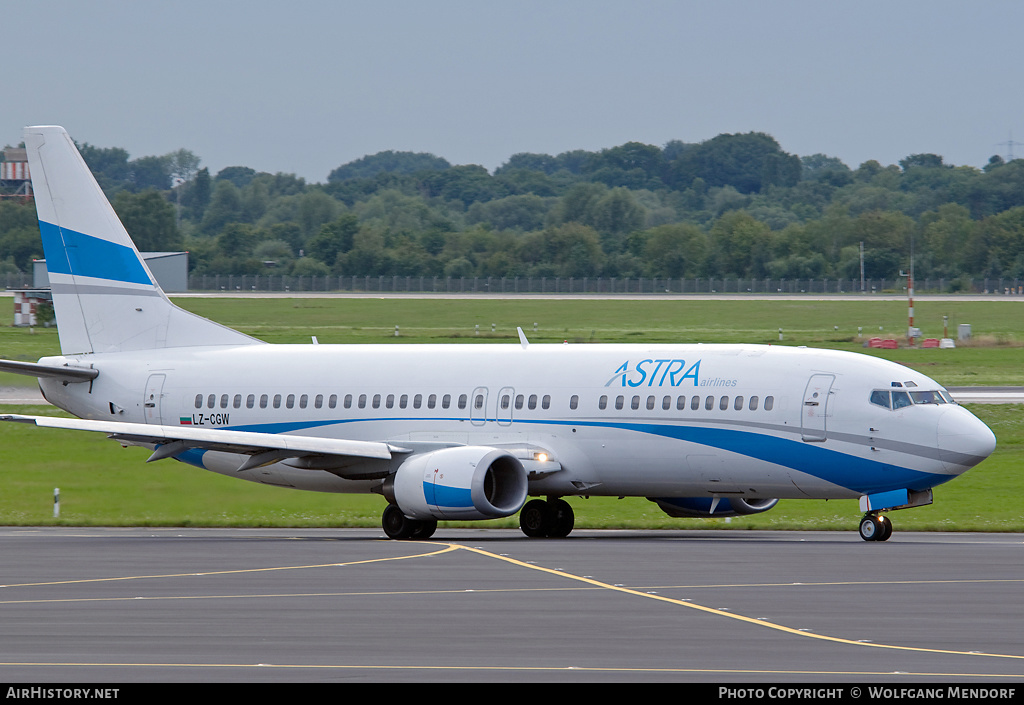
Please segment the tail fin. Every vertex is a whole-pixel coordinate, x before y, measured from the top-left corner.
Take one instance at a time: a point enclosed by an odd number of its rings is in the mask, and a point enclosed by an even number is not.
[[[66,131],[58,126],[27,127],[24,132],[37,211],[47,265],[62,352],[66,354],[125,351],[191,346],[256,344],[262,342],[185,311],[172,304],[160,288]]]

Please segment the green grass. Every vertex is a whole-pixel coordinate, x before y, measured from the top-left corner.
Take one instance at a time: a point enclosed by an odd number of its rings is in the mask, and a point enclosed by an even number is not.
[[[950,315],[949,327],[971,322],[977,345],[949,350],[865,350],[857,339],[857,325],[864,328],[864,336],[904,332],[907,306],[899,302],[639,300],[614,301],[340,299],[185,299],[177,300],[184,307],[271,342],[307,342],[315,334],[321,343],[416,342],[506,342],[516,340],[515,326],[521,325],[533,342],[731,342],[778,343],[778,328],[783,327],[784,343],[871,352],[919,369],[946,385],[1024,385],[1024,319],[1016,301],[917,303],[917,322],[927,337],[941,337],[942,314]],[[168,459],[146,465],[147,450],[122,447],[98,434],[42,429],[22,424],[0,423],[0,524],[14,525],[379,527],[384,500],[377,496],[320,494],[274,488],[216,475]],[[935,489],[935,505],[892,514],[897,530],[1024,531],[1024,406],[979,404],[971,409],[994,430],[999,441],[993,456],[963,476]],[[783,501],[767,514],[710,521],[671,519],[646,499],[571,498],[579,527],[785,529],[855,529],[860,515],[856,501]],[[2,328],[0,332],[0,357],[29,361],[60,352],[55,330]],[[0,374],[0,385],[35,386],[34,378]],[[52,407],[6,407],[6,413],[53,414]],[[517,527],[514,518],[465,525],[489,527]],[[53,488],[61,490],[61,518],[53,519]]]
[[[147,450],[123,447],[99,434],[36,428],[27,424],[0,423],[0,463],[3,491],[0,495],[0,525],[340,527],[378,527],[385,500],[379,496],[326,494],[280,489],[222,476],[167,459],[146,465]],[[959,478],[935,489],[935,505],[893,514],[899,529],[1024,532],[1024,473],[1019,472],[1024,458],[1024,405],[976,405],[970,408],[994,430],[1000,443],[991,458]],[[715,520],[671,519],[653,504],[641,498],[571,498],[579,528],[772,529],[855,529],[860,514],[856,500],[783,500],[775,509],[760,515]],[[3,413],[53,414],[52,407],[5,407]],[[462,526],[501,528],[517,527],[517,517]],[[60,488],[60,519],[53,519],[53,488]]]

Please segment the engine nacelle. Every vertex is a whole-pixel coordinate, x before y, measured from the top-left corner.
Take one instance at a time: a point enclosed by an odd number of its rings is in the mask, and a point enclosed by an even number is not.
[[[514,514],[521,509],[527,498],[527,475],[522,463],[508,451],[487,447],[467,446],[448,448],[412,456],[401,465],[394,477],[391,489],[394,501],[408,518],[417,519],[466,520],[499,518]]]
[[[690,518],[727,517],[732,516],[757,514],[773,508],[777,503],[779,499],[746,499],[738,497],[720,498],[712,513],[713,497],[683,497],[681,498],[647,498],[657,504],[669,516],[680,518],[686,517]]]

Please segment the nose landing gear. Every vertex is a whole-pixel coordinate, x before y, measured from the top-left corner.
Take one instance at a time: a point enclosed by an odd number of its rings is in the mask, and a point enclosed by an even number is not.
[[[893,529],[891,521],[885,515],[873,514],[869,513],[864,516],[860,523],[859,532],[862,539],[866,541],[885,541],[889,539],[892,534]]]

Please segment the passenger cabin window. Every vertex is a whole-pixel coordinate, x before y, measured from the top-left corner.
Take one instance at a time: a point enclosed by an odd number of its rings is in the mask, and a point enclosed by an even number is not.
[[[572,411],[578,408],[579,399],[578,395],[571,395],[569,406]]]

